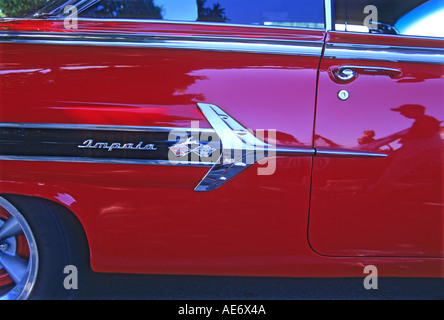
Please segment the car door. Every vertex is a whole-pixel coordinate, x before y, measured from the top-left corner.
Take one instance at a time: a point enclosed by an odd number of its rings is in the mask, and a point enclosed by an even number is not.
[[[314,158],[312,199],[309,228],[309,240],[314,250],[323,255],[342,256],[370,256],[443,257],[443,179],[444,61],[442,17],[442,2],[433,1],[347,1],[336,1],[336,31],[330,32],[320,70],[315,130],[315,145],[318,156]],[[369,13],[375,23],[368,24]]]
[[[74,18],[55,14],[65,6],[54,6],[55,19],[16,22],[3,26],[8,31],[2,44],[2,77],[9,84],[2,87],[2,117],[4,140],[15,141],[2,150],[4,190],[6,181],[32,180],[38,194],[54,194],[57,201],[69,204],[85,227],[91,249],[91,265],[95,271],[221,274],[291,274],[295,257],[311,252],[306,237],[310,188],[311,163],[314,152],[312,141],[317,73],[325,37],[324,1],[180,1],[80,1]],[[240,158],[233,155],[232,150],[240,151]],[[23,177],[30,169],[35,175]],[[230,143],[235,140],[238,146],[231,148]],[[21,131],[17,137],[17,122]]]

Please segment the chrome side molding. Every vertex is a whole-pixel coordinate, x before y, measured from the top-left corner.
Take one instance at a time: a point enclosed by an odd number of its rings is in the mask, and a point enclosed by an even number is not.
[[[382,61],[399,62],[414,63],[437,64],[444,65],[444,49],[440,48],[414,47],[407,47],[392,45],[393,46],[385,45],[355,44],[339,43],[327,43],[326,46],[324,56],[325,59],[346,59],[372,61]]]
[[[14,43],[60,45],[89,46],[109,46],[143,48],[154,48],[184,50],[198,50],[222,52],[235,52],[259,54],[270,54],[320,57],[323,49],[323,41],[288,40],[270,39],[243,38],[227,37],[203,36],[186,36],[160,35],[140,35],[97,33],[71,33],[49,32],[20,32],[2,31],[0,34],[0,43]]]
[[[248,130],[220,108],[215,105],[203,103],[197,103],[198,106],[218,136],[222,145],[219,158],[195,189],[195,191],[210,191],[218,188],[258,161],[267,157],[279,155],[290,156],[301,156],[342,157],[358,157],[373,158],[388,157],[383,153],[371,152],[356,150],[331,150],[320,148],[278,148],[259,139]]]
[[[373,158],[388,157],[384,153],[311,147],[277,147],[262,140],[262,136],[254,134],[226,112],[214,104],[198,103],[197,105],[213,129],[201,129],[197,127],[185,128],[145,127],[72,124],[0,123],[0,161],[30,161],[90,163],[101,163],[127,165],[142,165],[193,166],[211,168],[194,189],[196,191],[209,191],[217,189],[234,178],[243,171],[263,159],[282,156],[311,157],[360,157]]]
[[[317,146],[316,151],[316,156],[321,157],[329,157],[352,158],[384,158],[388,157],[388,155],[384,153],[367,151],[358,150],[342,149],[338,149],[318,148]]]

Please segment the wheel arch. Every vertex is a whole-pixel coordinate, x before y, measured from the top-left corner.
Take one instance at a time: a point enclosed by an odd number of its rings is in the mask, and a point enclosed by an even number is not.
[[[65,202],[59,197],[60,193],[57,193],[56,196],[47,196],[18,193],[0,192],[0,197],[4,198],[13,205],[16,206],[16,204],[20,202],[20,199],[32,198],[41,201],[45,202],[49,204],[55,208],[58,214],[67,222],[67,226],[79,235],[85,242],[88,251],[87,255],[89,258],[88,264],[91,266],[91,249],[90,238],[81,215],[77,214],[75,209],[79,209],[77,205],[76,206],[70,205]]]

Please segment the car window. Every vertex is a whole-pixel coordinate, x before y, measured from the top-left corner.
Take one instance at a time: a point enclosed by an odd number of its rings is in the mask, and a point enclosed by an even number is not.
[[[336,0],[335,19],[335,30],[340,31],[376,33],[433,37],[444,37],[444,0]]]
[[[307,1],[303,0],[185,0],[103,0],[95,3],[84,10],[79,10],[79,17],[115,19],[157,19],[173,21],[213,22],[222,23],[288,27],[305,28],[324,28],[324,0],[318,0]]]
[[[67,1],[57,0],[18,0],[12,1],[0,0],[0,18],[8,17],[15,18],[22,18],[30,14],[37,12],[44,7],[46,7],[51,10]]]
[[[395,25],[400,34],[421,36],[444,37],[444,0],[432,0],[421,5],[400,18]]]

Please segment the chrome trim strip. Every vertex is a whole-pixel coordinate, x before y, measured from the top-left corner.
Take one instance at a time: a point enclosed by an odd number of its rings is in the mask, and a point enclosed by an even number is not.
[[[197,106],[214,129],[205,129],[205,131],[217,134],[222,145],[217,147],[220,152],[216,161],[184,160],[166,159],[124,158],[106,157],[102,154],[92,158],[88,153],[86,157],[80,157],[76,154],[61,152],[62,156],[48,154],[38,155],[16,155],[10,149],[11,155],[0,155],[0,160],[13,161],[34,161],[57,162],[144,165],[154,165],[210,167],[208,172],[194,189],[196,191],[210,191],[218,188],[258,161],[267,157],[279,155],[287,156],[356,157],[387,157],[387,154],[349,150],[332,150],[320,148],[298,148],[276,147],[260,140],[232,117],[217,106],[205,103],[197,103]],[[25,129],[70,129],[122,131],[165,132],[176,130],[187,132],[203,132],[198,128],[169,128],[97,125],[62,124],[15,123],[0,123],[0,128]]]
[[[163,160],[154,160],[132,159],[111,159],[99,158],[77,157],[67,157],[45,156],[18,156],[0,155],[0,161],[6,160],[7,161],[32,161],[36,162],[40,161],[45,162],[57,162],[80,163],[90,163],[113,164],[118,164],[141,165],[166,165],[170,166],[203,167],[210,167],[214,165],[214,163],[208,162],[190,162]]]
[[[301,148],[289,148],[275,147],[275,149],[269,149],[276,153],[276,155],[291,156],[315,156],[317,151],[313,148],[305,148],[307,149]]]
[[[105,46],[121,46],[130,47],[159,48],[201,50],[227,52],[236,52],[291,55],[306,56],[320,56],[322,51],[323,41],[308,41],[288,40],[266,39],[244,38],[220,37],[167,36],[169,35],[155,36],[144,36],[120,34],[78,34],[66,33],[0,32],[0,43],[6,43],[10,42],[14,43],[37,44],[68,45]]]
[[[333,23],[332,18],[333,20],[332,7],[332,0],[324,0],[325,18],[325,30],[328,31],[333,30]]]
[[[425,40],[439,40],[444,40],[444,38],[440,37],[423,36],[419,36],[400,34],[395,34],[397,35],[389,34],[377,34],[378,38],[381,37],[385,37],[390,38],[394,40],[398,38],[410,39]],[[370,34],[366,32],[348,31],[334,31],[334,33],[332,33],[332,35],[336,33],[338,34],[357,35],[368,35]]]
[[[360,157],[365,158],[383,158],[388,157],[388,155],[383,153],[371,152],[364,151],[358,150],[334,150],[330,149],[316,148],[316,156],[323,157],[339,157],[344,158],[348,157],[352,158],[356,158]]]
[[[444,49],[438,48],[408,47],[378,45],[356,44],[328,43],[325,50],[324,58],[331,59],[344,59],[363,60],[380,61],[403,62],[415,63],[438,64],[444,64]]]
[[[260,147],[263,148],[267,147],[271,148],[272,147],[257,138],[249,131],[221,109],[214,105],[202,103],[198,103],[197,105],[219,136],[223,145],[227,146],[238,145],[247,150],[255,150]]]
[[[64,40],[66,39],[74,41],[79,40],[85,41],[124,42],[147,42],[178,41],[197,41],[222,42],[247,43],[270,44],[295,45],[306,46],[315,45],[319,47],[323,45],[323,40],[316,41],[312,40],[308,41],[304,40],[300,40],[259,38],[235,37],[219,36],[203,36],[181,35],[155,34],[138,34],[116,33],[80,33],[50,32],[38,32],[30,31],[26,32],[8,31],[0,32],[0,36],[12,39],[19,38],[30,40],[38,39],[42,38],[52,40]]]
[[[221,155],[220,162],[214,164],[210,170],[196,187],[193,191],[211,191],[218,188],[231,179],[247,168],[251,166],[251,164],[246,164],[247,158],[252,156],[252,154],[248,153],[241,157],[236,160],[239,162],[224,163],[223,159],[223,155]]]
[[[255,137],[245,128],[234,119],[217,106],[203,103],[198,103],[197,105],[216,132],[220,139],[222,144],[222,148],[220,157],[196,187],[194,191],[211,191],[219,187],[233,178],[241,172],[252,165],[255,161],[254,143],[257,141],[262,149],[265,144]],[[254,155],[250,158],[254,161],[246,161],[246,154],[250,155]],[[246,143],[246,140],[252,141],[252,145]]]
[[[0,155],[0,160],[19,161],[39,161],[62,162],[100,163],[117,164],[157,165],[166,165],[189,166],[203,166],[210,167],[215,164],[211,162],[200,162],[194,163],[192,162],[186,163],[182,161],[157,160],[117,159],[89,158],[85,157],[66,157],[44,156],[18,156]],[[291,156],[297,156],[295,155],[306,156],[333,157],[360,157],[381,158],[388,157],[387,154],[367,152],[365,151],[351,151],[308,149],[278,149],[276,151],[276,155]]]
[[[116,125],[101,125],[79,124],[71,124],[49,123],[10,123],[0,122],[0,127],[14,128],[21,129],[19,128],[42,129],[55,129],[90,130],[94,131],[98,130],[121,131],[129,131],[152,132],[169,132],[174,130],[178,130],[192,132],[197,132],[214,133],[214,129],[204,128],[194,128],[172,127],[155,127]]]

